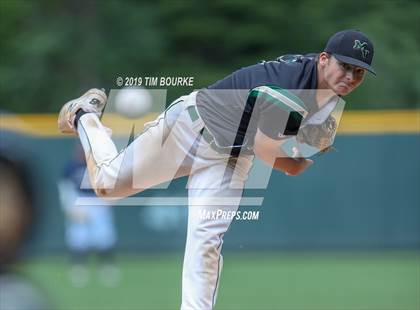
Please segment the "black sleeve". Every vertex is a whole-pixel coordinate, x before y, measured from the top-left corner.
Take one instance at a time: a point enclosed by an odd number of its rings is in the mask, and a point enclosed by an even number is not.
[[[269,103],[264,103],[259,106],[260,114],[258,122],[258,128],[267,136],[273,139],[278,140],[283,136],[288,118],[288,112],[273,104]]]
[[[258,92],[252,95],[257,96],[256,105],[259,114],[258,123],[258,127],[264,134],[273,139],[278,140],[285,136],[291,136],[296,135],[300,126],[302,119],[302,112],[294,110],[283,101],[278,98],[256,91]]]

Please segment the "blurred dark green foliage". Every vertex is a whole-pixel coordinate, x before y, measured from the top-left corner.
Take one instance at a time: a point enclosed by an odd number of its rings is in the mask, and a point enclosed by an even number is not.
[[[16,112],[56,112],[64,101],[77,95],[91,87],[115,88],[116,76],[195,76],[194,88],[205,87],[235,70],[262,60],[268,60],[287,53],[305,53],[321,51],[331,33],[348,28],[357,28],[367,33],[375,44],[376,51],[374,63],[378,73],[377,77],[367,76],[366,81],[355,93],[346,98],[349,108],[359,109],[418,108],[420,101],[420,38],[418,34],[420,2],[407,0],[340,1],[326,0],[278,1],[168,1],[158,0],[151,2],[121,1],[34,1],[0,0],[0,31],[1,43],[0,84],[1,108]],[[193,88],[171,87],[169,91],[169,101]]]

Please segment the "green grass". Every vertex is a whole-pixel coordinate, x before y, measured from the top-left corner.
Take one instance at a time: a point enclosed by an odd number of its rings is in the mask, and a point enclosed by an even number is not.
[[[216,309],[250,309],[325,310],[420,310],[420,253],[332,254],[327,253],[319,254],[296,253],[290,254],[234,254],[230,253],[225,256],[225,261]],[[165,254],[157,256],[121,257],[117,260],[122,274],[121,284],[112,288],[103,287],[94,276],[85,288],[73,288],[68,278],[68,265],[66,260],[62,258],[39,259],[27,262],[23,267],[26,272],[42,285],[49,294],[58,309],[179,309],[180,302],[182,257]],[[98,269],[92,264],[92,275]]]

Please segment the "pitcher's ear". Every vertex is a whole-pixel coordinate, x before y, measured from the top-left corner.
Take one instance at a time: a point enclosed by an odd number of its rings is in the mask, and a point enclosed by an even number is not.
[[[326,65],[328,62],[331,56],[329,53],[325,52],[321,52],[318,56],[318,62],[322,65]]]

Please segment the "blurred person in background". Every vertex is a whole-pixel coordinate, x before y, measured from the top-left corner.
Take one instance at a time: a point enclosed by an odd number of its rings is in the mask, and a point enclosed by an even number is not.
[[[86,167],[83,150],[78,146],[71,161],[66,165],[63,177],[58,186],[61,204],[65,215],[65,239],[71,256],[72,266],[69,272],[69,276],[72,283],[75,287],[82,287],[88,284],[90,277],[90,270],[88,267],[90,254],[95,255],[100,264],[98,276],[100,283],[106,286],[116,286],[120,277],[120,273],[114,262],[114,253],[117,237],[111,205],[109,203],[97,198],[95,194],[84,178]],[[84,198],[91,199],[96,202],[92,205],[81,204],[79,200]]]
[[[4,310],[15,309],[13,310],[26,309],[51,309],[50,304],[44,292],[30,279],[19,271],[19,252],[22,246],[29,235],[34,222],[34,215],[33,204],[28,179],[24,165],[14,158],[6,155],[0,148],[0,261],[0,309]]]

